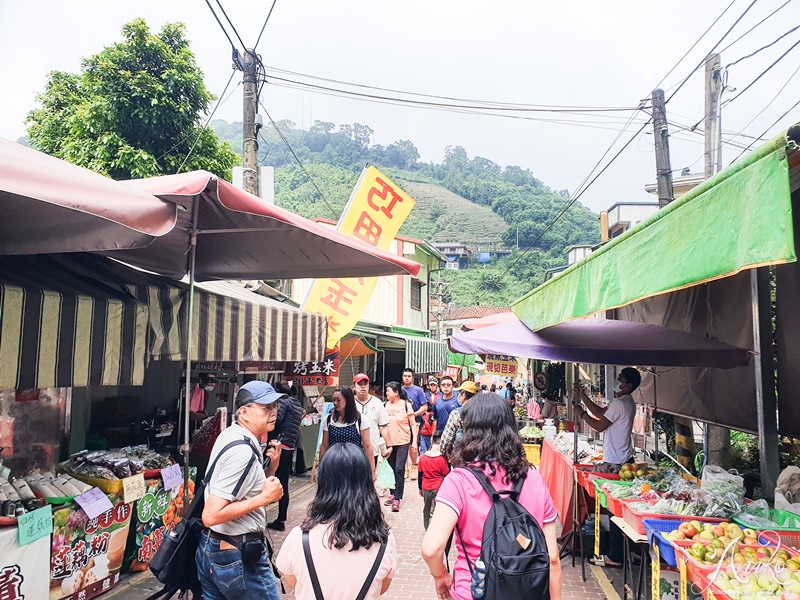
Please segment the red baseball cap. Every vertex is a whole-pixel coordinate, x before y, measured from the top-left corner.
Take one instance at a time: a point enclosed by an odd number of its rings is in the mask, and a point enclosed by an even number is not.
[[[354,376],[353,381],[354,383],[358,383],[362,381],[366,381],[368,382],[370,381],[369,376],[363,373],[358,373],[358,374]]]

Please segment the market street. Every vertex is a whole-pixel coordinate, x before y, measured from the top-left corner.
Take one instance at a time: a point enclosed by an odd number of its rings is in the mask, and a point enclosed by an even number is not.
[[[422,525],[422,498],[415,491],[414,481],[408,481],[409,491],[399,513],[392,513],[387,506],[384,511],[396,538],[398,548],[399,570],[388,592],[382,598],[388,600],[434,600],[432,580],[420,555],[420,549],[424,532]],[[587,582],[581,582],[579,562],[573,569],[569,556],[562,561],[564,599],[598,600],[614,598],[612,590],[604,592],[587,564]],[[278,551],[282,542],[292,527],[300,523],[304,517],[307,505],[313,497],[317,487],[306,478],[293,478],[290,484],[295,491],[291,492],[291,501],[288,514],[287,528],[285,532],[270,531],[274,547]],[[141,600],[162,588],[153,576],[140,574],[124,581],[104,597],[115,600]],[[272,506],[268,512],[271,519],[275,513],[276,507]],[[288,589],[284,598],[294,598],[293,592]],[[451,565],[455,557],[455,550],[451,554]]]

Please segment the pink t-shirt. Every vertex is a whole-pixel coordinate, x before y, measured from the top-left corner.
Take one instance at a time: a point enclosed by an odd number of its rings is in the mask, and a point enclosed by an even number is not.
[[[479,557],[485,521],[493,503],[473,474],[464,469],[456,468],[446,477],[439,490],[435,501],[451,508],[458,516],[457,526],[460,536],[454,533],[454,544],[458,551],[458,556],[454,569],[454,583],[450,591],[453,600],[471,600],[469,567],[466,562],[462,540],[472,565]],[[556,521],[558,516],[550,494],[541,475],[536,470],[530,469],[522,488],[519,501],[534,517],[541,526]],[[489,480],[496,490],[507,490],[513,487],[510,481],[505,480],[505,470],[498,466],[496,475]]]
[[[309,532],[309,540],[311,553],[320,583],[321,590],[326,600],[352,600],[356,598],[371,569],[380,548],[380,544],[373,544],[369,549],[361,548],[355,552],[350,552],[349,548],[337,549],[328,547],[328,526],[318,525]],[[302,530],[296,526],[287,536],[277,556],[276,565],[281,574],[296,576],[295,599],[300,600],[316,600],[306,563],[302,545]],[[395,538],[390,531],[385,552],[375,578],[366,596],[366,600],[379,600],[383,580],[394,578],[398,560]]]

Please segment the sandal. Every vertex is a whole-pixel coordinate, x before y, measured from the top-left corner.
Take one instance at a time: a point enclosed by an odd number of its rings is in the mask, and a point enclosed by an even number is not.
[[[390,495],[386,501],[384,503],[385,506],[390,506],[393,504],[394,500],[394,496],[392,495]]]
[[[400,501],[396,499],[392,501],[391,508],[392,512],[399,512],[400,508]]]

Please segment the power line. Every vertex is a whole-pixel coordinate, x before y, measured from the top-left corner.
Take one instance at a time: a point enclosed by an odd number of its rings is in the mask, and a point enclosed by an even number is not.
[[[800,105],[800,100],[799,100],[793,105],[777,119],[768,127],[763,132],[760,137],[764,136],[776,125],[784,118],[793,110]],[[751,144],[740,153],[733,162],[737,160],[746,152],[750,149],[755,142],[755,139]]]
[[[654,88],[659,88],[661,85],[669,76],[681,63],[702,40],[719,21],[733,5],[737,0],[732,0],[730,3],[722,12],[703,33],[670,70]]]
[[[800,28],[800,25],[797,25],[782,35],[772,42],[758,49],[753,52],[734,61],[725,66],[724,69],[726,70],[730,67],[739,63],[756,55],[762,51],[769,48],[777,43],[785,37]]]
[[[777,59],[741,91],[732,98],[729,99],[722,105],[727,106],[747,91],[758,81],[775,66],[796,47],[800,44],[800,40],[798,40]]]
[[[236,48],[236,47],[226,29],[219,18],[209,0],[205,0],[207,5],[211,11],[213,16],[219,25],[229,42],[232,48]]]
[[[501,107],[506,110],[515,109],[530,112],[572,112],[581,113],[604,112],[629,112],[632,107],[603,107],[533,104],[513,103],[471,99],[434,95],[366,85],[311,75],[267,66],[265,70],[331,83],[389,93],[454,102],[473,105],[486,105],[494,107]],[[328,90],[336,89],[279,77],[271,74],[270,77],[308,87],[317,87]],[[344,93],[355,95],[359,93],[346,90],[335,90]],[[375,98],[380,96],[365,94],[365,96]],[[410,101],[406,99],[399,100]]]
[[[790,3],[793,0],[786,0],[782,5],[777,8],[772,12],[765,17],[731,43],[720,51],[719,53],[722,54],[745,37],[754,30]]]
[[[209,115],[203,127],[191,147],[176,173],[180,173],[188,160],[197,144],[208,126],[216,111],[222,103],[224,95],[233,79],[236,71],[232,71],[231,75],[217,103],[212,111]]]
[[[279,128],[267,110],[263,103],[259,102],[272,125],[294,158],[297,163],[319,195],[331,213],[333,219],[336,220],[340,217],[320,189],[313,177],[312,177],[295,152],[288,140]]]
[[[755,4],[759,0],[753,0],[744,11],[731,26],[709,52],[708,54],[713,53],[715,49],[719,46],[738,24]],[[706,58],[704,57],[698,64],[678,86],[670,95],[666,100],[667,104],[672,99],[698,69],[705,64]]]
[[[255,51],[265,30],[267,24],[275,7],[277,0],[273,0],[273,2],[262,27],[255,44],[253,48]]]
[[[216,0],[216,2],[223,14],[226,20],[230,26],[242,46],[243,50],[247,51],[247,47],[244,43],[242,39],[231,20],[228,16],[225,10],[220,1],[221,0]]]

